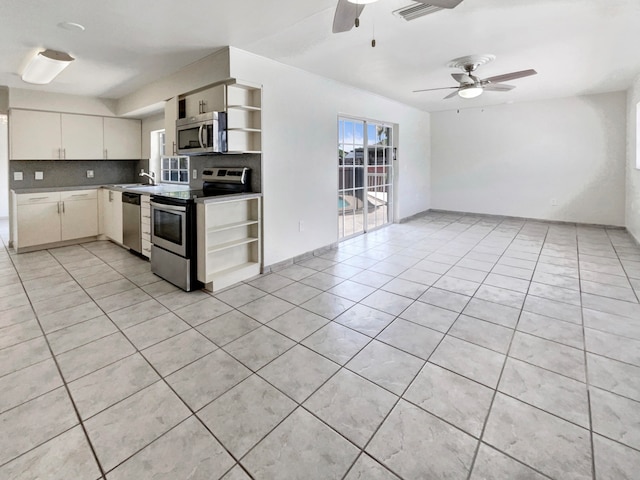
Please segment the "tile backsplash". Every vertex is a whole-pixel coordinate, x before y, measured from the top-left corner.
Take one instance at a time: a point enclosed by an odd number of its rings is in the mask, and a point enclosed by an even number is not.
[[[48,188],[72,186],[95,185],[138,182],[137,172],[138,160],[95,160],[91,161],[29,160],[11,160],[9,164],[9,183],[10,189],[32,188]],[[22,172],[22,180],[14,181],[14,172]],[[43,180],[35,180],[36,172],[42,172]],[[88,170],[93,171],[93,178],[87,178]]]

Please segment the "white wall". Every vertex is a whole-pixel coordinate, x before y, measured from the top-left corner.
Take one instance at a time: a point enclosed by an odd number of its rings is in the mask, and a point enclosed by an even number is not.
[[[5,218],[9,217],[9,181],[8,177],[9,173],[8,152],[8,129],[7,116],[0,113],[0,218]]]
[[[638,152],[638,130],[639,126],[637,117],[636,106],[640,101],[640,77],[638,77],[627,93],[627,163],[626,170],[627,174],[626,189],[626,225],[627,229],[635,238],[640,244],[640,169],[636,168]]]
[[[32,89],[21,89],[13,88],[9,90],[9,108],[15,108],[41,110],[70,113],[105,116],[115,116],[115,108],[116,102],[113,100],[82,96],[54,93]]]
[[[181,94],[189,92],[229,78],[229,48],[224,48],[180,70],[143,87],[135,92],[118,100],[116,110],[119,115],[130,115],[143,114],[151,107],[157,107],[158,112],[164,101]]]
[[[625,171],[626,97],[624,92],[611,93],[465,110],[432,113],[432,208],[459,211],[611,225],[625,225]],[[557,199],[557,206],[551,206],[551,199]]]
[[[142,119],[141,123],[142,137],[142,159],[149,159],[151,154],[150,132],[158,130],[163,130],[165,127],[165,121],[164,114],[160,114]]]
[[[336,242],[338,237],[337,216],[337,119],[340,114],[344,114],[398,124],[400,132],[396,142],[399,148],[399,159],[396,165],[400,195],[398,210],[400,219],[429,209],[429,114],[388,99],[236,49],[230,48],[231,76],[263,85],[262,138],[263,153],[262,166],[265,235],[264,250],[264,262],[267,266]],[[298,222],[304,221],[304,231],[299,233]]]

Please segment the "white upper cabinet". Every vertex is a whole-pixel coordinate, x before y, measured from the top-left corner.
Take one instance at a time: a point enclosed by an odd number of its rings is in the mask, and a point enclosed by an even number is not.
[[[220,85],[210,88],[188,95],[184,97],[185,105],[185,116],[188,117],[194,116],[205,113],[225,110],[225,89],[224,85]]]
[[[35,160],[40,159],[45,160],[60,159],[62,155],[61,134],[61,119],[59,113],[23,110],[12,110],[9,123],[11,159],[18,160]]]
[[[104,159],[114,160],[141,159],[141,124],[140,120],[109,117],[104,117]]]
[[[9,117],[10,143],[10,160],[91,160],[114,159],[136,160],[141,158],[141,120],[50,112],[12,109]]]
[[[62,159],[69,160],[99,159],[103,157],[103,118],[98,116],[93,116],[69,114],[61,114]]]

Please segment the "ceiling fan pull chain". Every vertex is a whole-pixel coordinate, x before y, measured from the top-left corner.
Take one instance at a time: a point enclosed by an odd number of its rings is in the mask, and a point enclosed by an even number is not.
[[[376,44],[375,35],[375,10],[374,11],[374,15],[372,15],[372,34],[371,47],[374,48],[375,48]],[[374,7],[375,8],[375,5],[373,5]]]

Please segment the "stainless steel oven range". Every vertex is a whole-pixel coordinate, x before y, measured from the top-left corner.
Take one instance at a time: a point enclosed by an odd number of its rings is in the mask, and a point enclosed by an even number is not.
[[[152,272],[186,291],[202,288],[202,285],[197,279],[197,244],[196,199],[204,197],[251,192],[250,169],[245,167],[205,168],[202,177],[204,181],[202,190],[194,190],[171,192],[151,195],[151,268]]]

